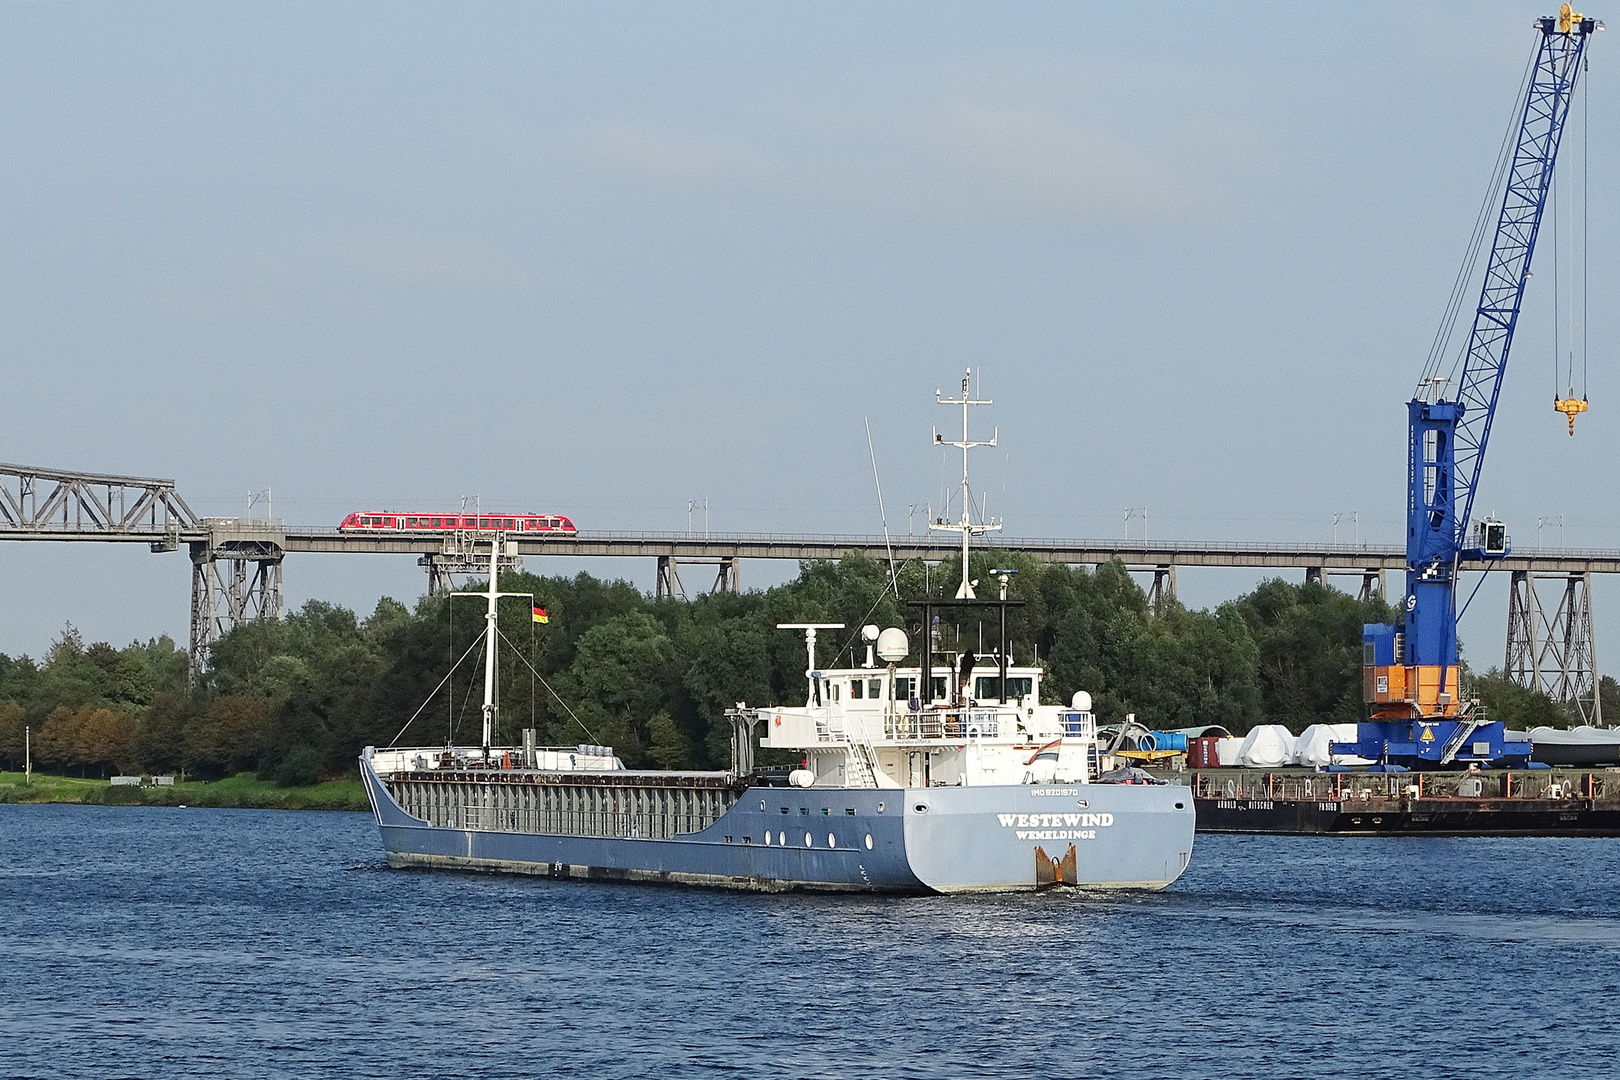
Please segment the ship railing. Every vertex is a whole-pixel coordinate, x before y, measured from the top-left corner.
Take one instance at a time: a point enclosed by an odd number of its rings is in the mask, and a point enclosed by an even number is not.
[[[891,713],[885,717],[884,732],[886,739],[895,741],[1000,739],[1014,735],[1017,730],[1017,712],[1011,711],[1003,712],[994,708],[970,707],[961,709],[930,710]]]
[[[1229,775],[1195,772],[1192,780],[1197,798],[1218,799],[1372,803],[1411,798],[1555,799],[1572,797],[1601,798],[1604,783],[1591,771],[1511,770],[1386,773],[1363,772],[1294,774],[1247,769]]]

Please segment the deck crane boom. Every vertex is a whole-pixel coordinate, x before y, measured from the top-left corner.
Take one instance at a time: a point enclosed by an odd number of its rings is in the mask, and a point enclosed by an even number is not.
[[[1409,422],[1406,586],[1403,625],[1368,624],[1364,629],[1364,697],[1372,705],[1371,720],[1360,725],[1356,744],[1339,744],[1338,750],[1393,764],[1443,766],[1459,761],[1510,761],[1528,755],[1528,742],[1506,743],[1502,722],[1484,723],[1459,693],[1456,586],[1459,564],[1502,558],[1509,551],[1506,525],[1490,519],[1479,521],[1471,537],[1469,528],[1487,447],[1563,130],[1590,36],[1602,25],[1564,5],[1557,16],[1538,18],[1536,51],[1517,118],[1517,135],[1505,167],[1502,199],[1472,328],[1462,354],[1455,396],[1447,395],[1453,380],[1441,377],[1436,354],[1407,407]]]

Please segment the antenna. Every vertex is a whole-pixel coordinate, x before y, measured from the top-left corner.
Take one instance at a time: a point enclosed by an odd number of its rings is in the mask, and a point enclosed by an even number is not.
[[[973,370],[968,368],[961,382],[962,397],[958,399],[945,399],[936,389],[936,403],[962,406],[962,437],[960,441],[946,440],[936,427],[933,440],[936,445],[958,447],[963,451],[961,518],[957,523],[931,522],[929,526],[931,530],[960,532],[961,536],[962,581],[956,594],[956,599],[976,599],[973,584],[969,576],[969,559],[970,537],[1001,529],[1001,522],[992,522],[982,517],[980,522],[974,523],[970,516],[974,508],[969,480],[968,455],[971,448],[982,446],[996,446],[999,429],[994,429],[990,441],[974,441],[969,438],[969,406],[994,404],[991,400],[976,398],[971,392]]]
[[[877,464],[875,458],[875,450],[870,430],[869,418],[862,418],[865,424],[870,454],[874,472],[874,478],[884,535],[892,587],[897,601],[900,599],[891,544],[886,519]]]

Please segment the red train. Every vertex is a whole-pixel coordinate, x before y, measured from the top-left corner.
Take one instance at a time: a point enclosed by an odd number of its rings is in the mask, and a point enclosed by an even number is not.
[[[339,525],[339,531],[436,533],[461,531],[472,532],[515,532],[575,535],[578,531],[570,519],[561,515],[465,513],[361,512],[348,515]]]

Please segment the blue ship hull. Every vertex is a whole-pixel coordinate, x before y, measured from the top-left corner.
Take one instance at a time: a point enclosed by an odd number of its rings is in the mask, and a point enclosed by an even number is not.
[[[667,840],[436,827],[404,811],[364,756],[359,764],[390,865],[521,873],[561,877],[677,883],[771,891],[799,890],[874,891],[910,893],[1026,890],[1054,884],[1099,888],[1163,889],[1180,875],[1192,852],[1195,816],[1191,791],[1183,786],[1092,785],[947,787],[888,789],[750,787],[711,827]]]

